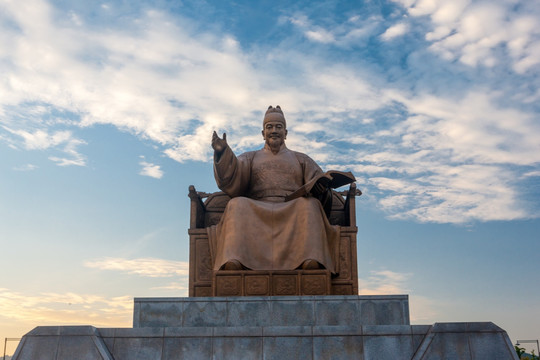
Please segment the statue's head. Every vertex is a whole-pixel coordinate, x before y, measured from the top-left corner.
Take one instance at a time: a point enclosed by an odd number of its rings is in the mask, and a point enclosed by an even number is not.
[[[286,127],[286,121],[283,113],[279,105],[278,104],[275,108],[271,105],[270,105],[267,110],[264,117],[263,124],[263,128],[266,123],[272,121],[282,122],[285,129]]]
[[[269,106],[265,114],[263,122],[263,127],[262,134],[265,141],[269,146],[273,147],[277,147],[281,146],[286,138],[287,132],[286,125],[286,121],[283,113],[279,105],[275,107]]]

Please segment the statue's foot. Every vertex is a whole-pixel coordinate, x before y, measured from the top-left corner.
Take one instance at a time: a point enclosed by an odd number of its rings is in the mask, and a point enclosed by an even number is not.
[[[242,264],[237,260],[231,260],[227,262],[220,268],[223,270],[242,270],[243,268]]]
[[[304,270],[310,270],[321,269],[322,267],[322,265],[318,262],[317,261],[312,259],[308,259],[302,263],[301,268]]]

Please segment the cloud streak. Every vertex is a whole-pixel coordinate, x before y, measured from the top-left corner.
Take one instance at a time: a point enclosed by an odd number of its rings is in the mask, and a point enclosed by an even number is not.
[[[0,290],[0,316],[9,321],[19,321],[27,323],[33,326],[40,325],[90,324],[102,327],[126,327],[131,325],[133,306],[133,298],[129,296],[113,297],[105,297],[91,294],[57,293],[24,294],[4,288]]]
[[[86,142],[73,136],[72,132],[66,130],[49,133],[45,130],[36,130],[32,132],[20,129],[15,130],[3,125],[2,129],[22,140],[22,146],[27,150],[42,150],[53,149],[60,152],[63,156],[49,156],[50,160],[55,162],[60,166],[67,166],[71,165],[82,166],[86,166],[86,158],[78,150],[78,146],[86,144]],[[14,148],[17,148],[15,139],[15,141],[10,141]]]
[[[189,265],[187,262],[167,260],[155,258],[144,258],[130,259],[107,257],[99,259],[85,261],[84,266],[95,269],[117,271],[132,275],[136,275],[146,277],[168,277],[179,276],[184,277],[188,275]]]
[[[379,271],[371,270],[368,279],[359,279],[359,295],[387,295],[404,294],[410,291],[405,287],[408,280],[413,275],[408,273],[401,273],[388,270],[377,270]]]

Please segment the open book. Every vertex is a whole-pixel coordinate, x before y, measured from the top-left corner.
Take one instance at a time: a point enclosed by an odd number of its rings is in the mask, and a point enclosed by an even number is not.
[[[321,184],[325,189],[330,188],[337,188],[342,186],[348,184],[355,182],[356,180],[354,176],[351,172],[344,172],[332,170],[317,176],[308,182],[292,193],[285,197],[285,201],[289,201],[294,199],[312,194],[312,191],[316,184]],[[312,195],[318,195],[317,193]]]

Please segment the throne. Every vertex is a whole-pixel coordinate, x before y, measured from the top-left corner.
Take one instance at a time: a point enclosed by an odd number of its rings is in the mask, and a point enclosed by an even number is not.
[[[333,191],[332,207],[329,217],[330,224],[340,226],[339,254],[337,268],[338,274],[332,274],[327,270],[322,269],[314,270],[289,270],[285,271],[267,270],[213,271],[213,261],[206,227],[217,224],[220,220],[230,197],[223,192],[207,193],[197,191],[192,184],[189,188],[189,196],[191,201],[189,237],[190,241],[189,280],[189,297],[235,296],[270,296],[293,295],[358,295],[357,253],[356,244],[357,228],[356,224],[355,197],[361,195],[361,191],[356,189],[356,184],[352,183],[347,191]]]

